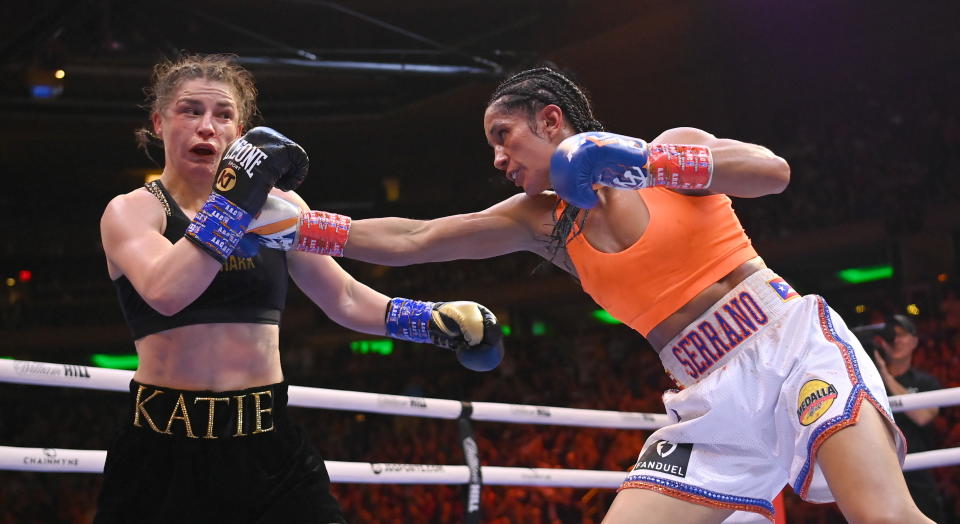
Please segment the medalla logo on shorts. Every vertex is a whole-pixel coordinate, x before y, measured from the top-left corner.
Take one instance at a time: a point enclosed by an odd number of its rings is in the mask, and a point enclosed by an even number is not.
[[[800,389],[798,397],[798,403],[797,414],[799,421],[802,425],[807,426],[819,419],[822,415],[826,413],[838,396],[837,390],[833,385],[818,379],[814,379],[806,382]]]
[[[640,456],[633,470],[644,469],[657,471],[679,477],[685,477],[688,464],[692,450],[693,444],[685,443],[675,443],[664,440],[659,440],[647,447]]]

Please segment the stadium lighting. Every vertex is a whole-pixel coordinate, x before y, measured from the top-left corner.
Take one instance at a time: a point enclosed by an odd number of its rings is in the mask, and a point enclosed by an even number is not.
[[[604,324],[621,324],[622,322],[618,320],[606,311],[602,309],[593,310],[592,314],[593,318]]]
[[[392,354],[394,347],[393,340],[389,339],[377,339],[373,340],[366,340],[352,341],[350,344],[351,351],[356,354],[367,354],[371,353],[375,354],[386,355]]]
[[[112,354],[94,354],[89,358],[95,366],[103,368],[135,370],[138,366],[138,355],[134,354],[126,354],[122,355]]]
[[[845,269],[838,272],[837,276],[846,283],[855,284],[893,278],[893,267],[890,265],[880,265],[875,266]]]

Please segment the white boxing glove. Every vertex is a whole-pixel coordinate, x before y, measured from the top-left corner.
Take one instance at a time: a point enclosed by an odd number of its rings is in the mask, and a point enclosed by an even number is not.
[[[349,235],[350,217],[322,211],[303,211],[293,203],[273,195],[269,195],[259,215],[252,220],[248,227],[245,240],[253,239],[258,246],[285,251],[294,250],[333,256],[341,256]]]
[[[256,235],[257,242],[263,247],[287,251],[293,249],[295,244],[300,220],[301,211],[298,206],[282,198],[273,195],[269,195],[259,214],[250,223],[247,230],[247,235]]]

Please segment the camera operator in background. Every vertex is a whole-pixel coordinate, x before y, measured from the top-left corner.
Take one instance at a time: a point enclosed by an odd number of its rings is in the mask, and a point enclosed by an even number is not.
[[[888,318],[880,331],[874,335],[872,341],[875,348],[874,358],[888,394],[894,396],[940,389],[941,385],[935,377],[912,366],[913,354],[919,344],[916,325],[905,315],[893,315]],[[909,453],[937,449],[933,442],[934,436],[929,425],[939,413],[939,407],[932,407],[894,413],[894,420],[907,438]],[[928,517],[938,522],[944,521],[941,497],[931,469],[904,472],[908,487],[919,509]]]

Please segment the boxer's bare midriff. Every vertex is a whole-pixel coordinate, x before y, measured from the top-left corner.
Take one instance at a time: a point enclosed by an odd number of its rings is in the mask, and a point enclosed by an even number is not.
[[[721,298],[745,279],[757,271],[766,267],[765,263],[759,256],[743,263],[719,280],[702,291],[677,311],[653,328],[646,338],[650,342],[654,349],[658,351]]]
[[[279,331],[278,325],[246,323],[219,323],[215,324],[199,324],[175,328],[146,336],[135,342],[140,363],[133,379],[141,383],[185,390],[231,391],[281,382],[283,378],[278,347]]]

